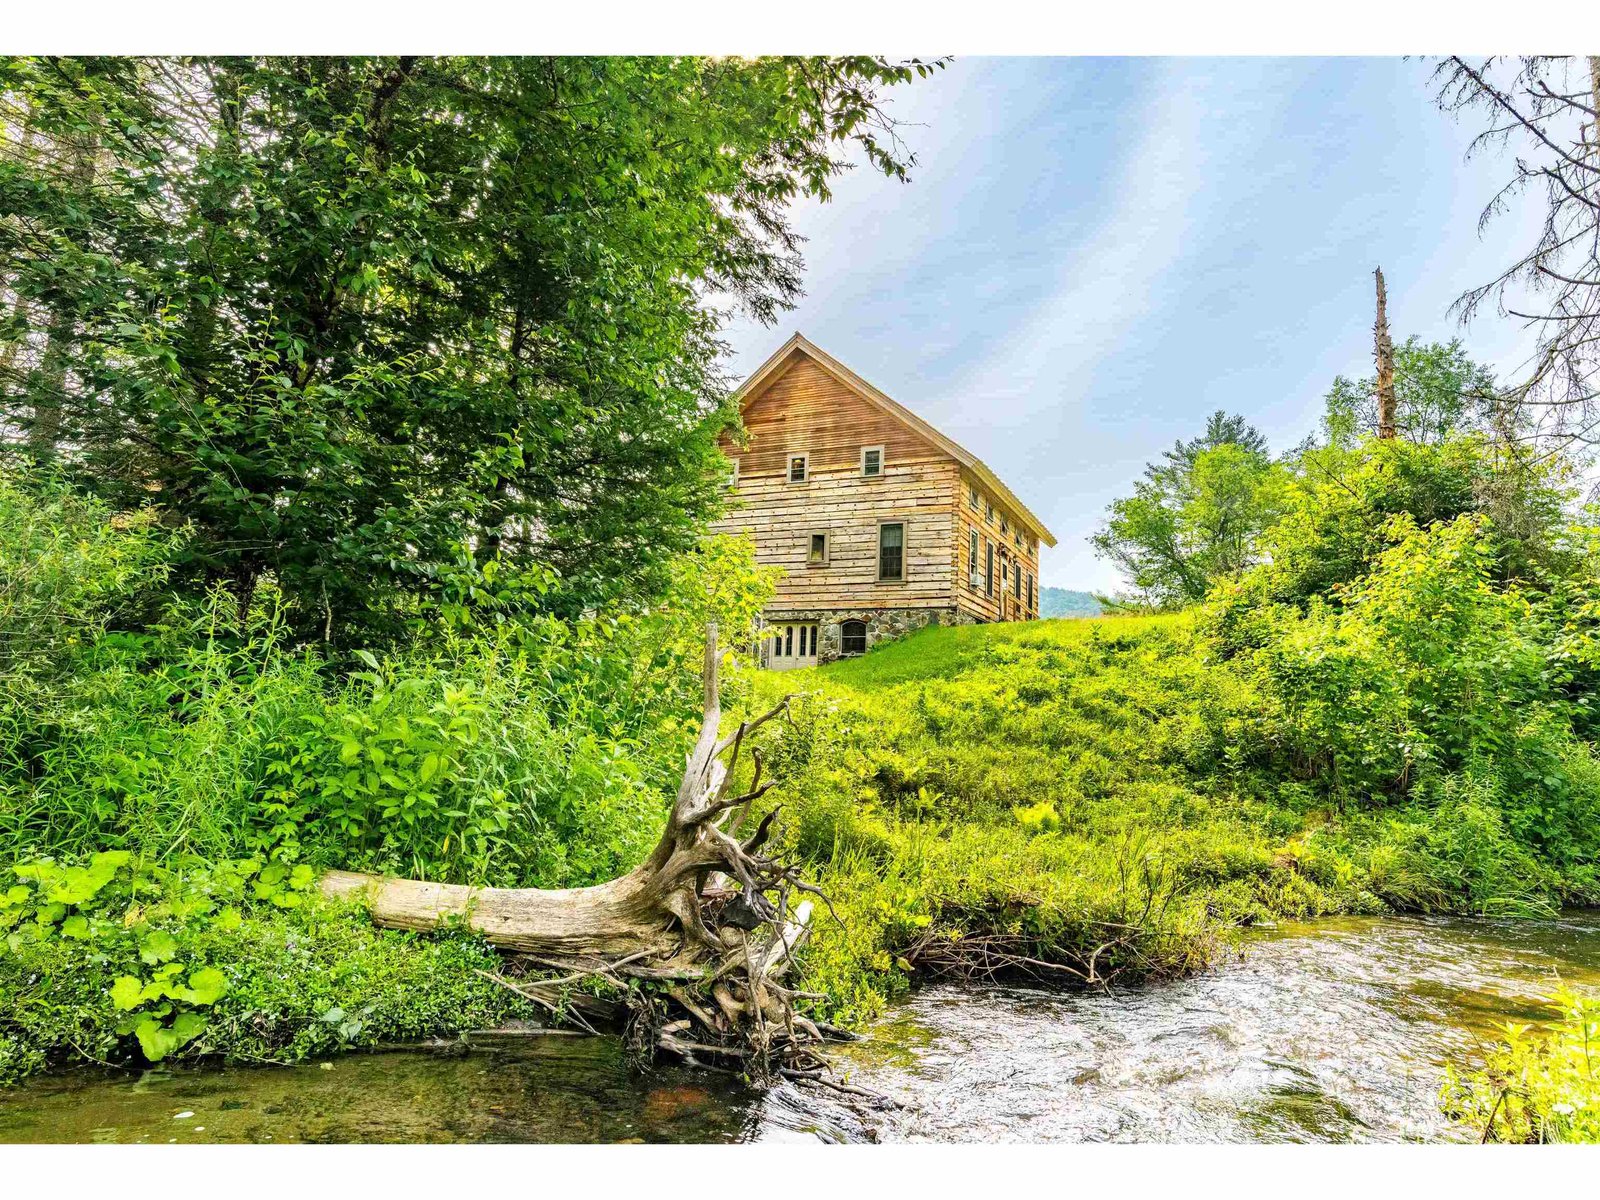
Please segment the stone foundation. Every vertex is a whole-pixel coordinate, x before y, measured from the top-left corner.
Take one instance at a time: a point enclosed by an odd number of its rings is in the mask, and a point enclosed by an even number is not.
[[[858,620],[866,624],[866,645],[868,650],[884,641],[892,640],[929,625],[961,625],[977,623],[973,616],[956,608],[878,608],[874,609],[777,610],[763,613],[764,625],[792,622],[816,623],[818,627],[818,663],[827,663],[842,658],[842,626],[845,621]],[[760,642],[761,666],[767,667],[770,639],[762,638]]]

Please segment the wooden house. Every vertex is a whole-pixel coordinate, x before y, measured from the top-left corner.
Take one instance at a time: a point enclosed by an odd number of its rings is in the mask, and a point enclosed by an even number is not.
[[[876,642],[930,624],[1030,620],[1039,616],[1039,545],[1055,546],[1052,533],[980,460],[797,333],[757,370],[736,392],[746,436],[743,445],[730,436],[724,443],[736,496],[718,530],[752,535],[760,563],[780,566],[784,572],[762,620],[760,661],[775,670],[809,665],[863,652]]]

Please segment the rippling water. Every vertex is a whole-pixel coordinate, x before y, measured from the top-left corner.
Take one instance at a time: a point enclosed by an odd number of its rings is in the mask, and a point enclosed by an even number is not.
[[[1462,1136],[1438,1112],[1436,1099],[1444,1064],[1472,1059],[1500,1022],[1542,1017],[1541,999],[1559,982],[1600,989],[1600,916],[1588,915],[1537,923],[1356,918],[1284,929],[1252,938],[1240,960],[1182,983],[1087,997],[1012,987],[927,987],[841,1057],[853,1081],[896,1098],[901,1108],[862,1114],[826,1096],[785,1087],[761,1096],[725,1076],[685,1070],[633,1074],[613,1041],[567,1037],[482,1039],[470,1054],[399,1052],[352,1056],[295,1068],[149,1071],[139,1076],[74,1070],[0,1094],[0,1141],[739,1141],[743,1140],[1102,1141],[1304,1141],[1441,1140]]]

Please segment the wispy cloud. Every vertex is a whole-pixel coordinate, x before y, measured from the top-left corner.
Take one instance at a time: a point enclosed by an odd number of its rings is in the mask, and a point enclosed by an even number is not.
[[[1126,115],[1129,139],[1119,161],[1110,168],[1115,181],[1106,189],[1096,223],[1058,259],[1055,286],[1014,326],[989,344],[982,356],[940,387],[932,407],[952,426],[1023,428],[1083,400],[1102,361],[1117,352],[1125,334],[1159,307],[1162,282],[1182,254],[1196,195],[1204,188],[1207,157],[1202,131],[1206,105],[1180,66],[1167,65],[1151,72],[1146,102]],[[1046,227],[1034,231],[1038,254],[1047,261],[1066,232]],[[1082,168],[1073,163],[1072,146],[1061,146],[1063,171]],[[973,411],[972,398],[983,397],[982,413]]]
[[[1005,59],[962,62],[897,99],[923,163],[906,188],[860,170],[840,184],[834,204],[801,206],[795,220],[808,238],[807,296],[780,331],[742,325],[730,331],[738,371],[749,371],[796,327],[984,458],[1055,531],[1062,542],[1042,563],[1045,583],[1110,588],[1117,580],[1087,542],[1107,506],[1174,437],[1189,435],[1218,406],[1245,414],[1281,446],[1310,432],[1333,374],[1366,369],[1370,343],[1372,265],[1384,265],[1396,333],[1443,339],[1459,333],[1445,311],[1458,292],[1491,276],[1523,232],[1517,220],[1498,224],[1480,241],[1472,220],[1505,164],[1462,163],[1467,134],[1434,109],[1423,63],[1375,59]],[[1508,367],[1523,337],[1492,319],[1467,332],[1468,350]]]

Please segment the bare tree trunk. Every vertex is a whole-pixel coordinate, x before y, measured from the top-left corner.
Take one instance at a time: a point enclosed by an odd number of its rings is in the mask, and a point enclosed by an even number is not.
[[[481,888],[329,871],[320,883],[325,895],[360,897],[376,924],[425,931],[456,921],[481,933],[492,944],[567,973],[557,980],[495,978],[531,1001],[570,1015],[571,983],[596,979],[614,986],[629,1006],[630,1042],[650,1051],[736,1060],[756,1075],[775,1073],[820,1083],[823,1065],[809,1048],[837,1031],[809,1020],[796,1010],[797,993],[781,980],[809,929],[811,903],[790,907],[791,895],[821,892],[799,878],[795,869],[762,853],[775,811],[743,842],[734,836],[746,808],[773,785],[761,783],[762,765],[758,751],[749,791],[730,795],[733,774],[746,739],[758,726],[787,711],[787,702],[720,739],[717,628],[708,627],[704,666],[705,704],[701,729],[661,839],[652,854],[631,873],[598,886],[558,890]],[[656,1000],[639,991],[642,981],[661,989]]]
[[[31,388],[34,403],[29,432],[30,449],[38,461],[47,461],[53,458],[61,440],[64,407],[67,403],[68,375],[73,340],[77,331],[75,317],[63,300],[57,307],[48,324],[44,346],[40,354],[38,377]],[[99,130],[92,124],[71,144],[72,164],[68,177],[75,189],[83,190],[94,182],[99,156]]]
[[[1374,270],[1376,282],[1376,316],[1374,328],[1375,344],[1374,354],[1376,362],[1377,437],[1391,439],[1396,437],[1396,407],[1393,356],[1393,348],[1387,320],[1385,282],[1380,267]]]
[[[34,141],[34,107],[31,99],[25,107],[14,139],[9,146],[0,140],[0,155],[19,161],[27,160]],[[32,314],[26,300],[13,290],[16,276],[8,272],[0,276],[0,304],[8,303],[25,331],[32,326]],[[5,388],[28,336],[24,331],[13,340],[0,344],[0,389]]]
[[[1590,141],[1595,150],[1596,158],[1600,160],[1600,55],[1588,56],[1588,62],[1591,80],[1590,107],[1594,112],[1589,126]]]

